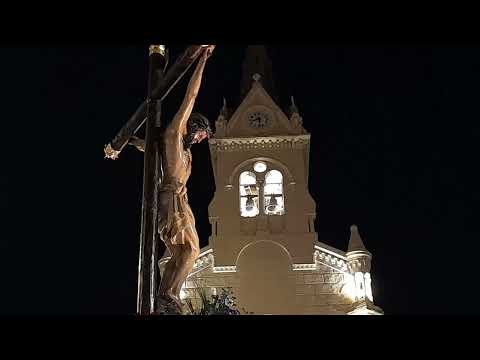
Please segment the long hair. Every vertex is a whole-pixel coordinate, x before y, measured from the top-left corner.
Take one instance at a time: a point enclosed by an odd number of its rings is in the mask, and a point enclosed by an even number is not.
[[[187,133],[184,139],[184,145],[186,149],[190,148],[195,135],[198,131],[204,131],[207,133],[208,137],[212,137],[212,132],[209,120],[204,116],[198,113],[192,113],[187,123]]]

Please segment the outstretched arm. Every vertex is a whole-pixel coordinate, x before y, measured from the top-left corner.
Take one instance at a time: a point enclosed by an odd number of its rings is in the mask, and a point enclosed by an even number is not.
[[[145,141],[135,136],[132,136],[129,141],[128,144],[133,146],[137,148],[139,151],[144,152],[145,150]]]
[[[179,109],[168,128],[182,137],[186,129],[187,122],[192,112],[195,101],[199,91],[206,62],[208,58],[211,54],[215,46],[213,45],[205,45],[204,53],[201,56],[195,70],[189,83],[185,97]]]

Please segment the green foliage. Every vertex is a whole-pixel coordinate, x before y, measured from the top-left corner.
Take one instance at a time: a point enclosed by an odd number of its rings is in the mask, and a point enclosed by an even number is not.
[[[220,295],[208,295],[206,289],[197,285],[195,289],[201,299],[201,305],[199,309],[195,309],[190,298],[186,300],[190,313],[187,315],[242,315],[235,302],[236,299],[231,289],[222,288]],[[243,308],[243,314],[253,314],[246,312]]]

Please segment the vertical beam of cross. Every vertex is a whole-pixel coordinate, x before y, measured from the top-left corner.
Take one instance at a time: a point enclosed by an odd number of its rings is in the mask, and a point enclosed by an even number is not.
[[[164,78],[164,69],[166,64],[165,45],[152,45],[149,49],[149,76],[147,106],[146,133],[145,142],[143,184],[142,213],[140,243],[139,255],[138,274],[137,313],[141,315],[152,314],[155,310],[155,301],[158,278],[157,264],[158,260],[157,223],[158,201],[158,182],[161,178],[161,158],[160,149],[162,145],[160,136],[161,128],[161,97],[155,95],[155,90]]]
[[[166,66],[165,45],[152,45],[149,50],[149,72],[148,99],[142,103],[135,113],[120,130],[112,141],[104,147],[105,158],[116,160],[123,149],[135,133],[149,117],[150,121],[146,128],[144,163],[144,177],[142,203],[142,213],[138,271],[137,308],[137,313],[143,315],[151,314],[155,309],[155,301],[158,276],[157,262],[158,258],[157,228],[158,182],[162,178],[161,159],[160,151],[163,144],[159,136],[167,124],[161,123],[161,103],[175,85],[185,74],[201,53],[202,45],[190,45],[176,60],[165,75],[164,71]]]

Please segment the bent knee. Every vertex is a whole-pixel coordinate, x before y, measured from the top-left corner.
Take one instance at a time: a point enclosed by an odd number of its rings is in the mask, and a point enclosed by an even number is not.
[[[200,254],[200,249],[197,247],[193,246],[189,248],[188,254],[190,259],[195,260],[197,259]]]
[[[197,247],[190,244],[186,246],[185,246],[182,252],[184,257],[190,261],[195,261],[198,257],[200,253],[200,249]]]

